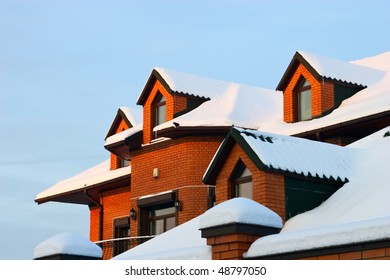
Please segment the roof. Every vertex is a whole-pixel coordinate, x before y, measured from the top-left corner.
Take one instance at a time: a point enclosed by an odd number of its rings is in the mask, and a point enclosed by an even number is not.
[[[390,188],[388,182],[388,168],[386,164],[390,159],[390,126],[349,146],[360,160],[354,160],[354,171],[350,177],[350,181],[346,184],[321,205],[314,209],[296,216],[286,222],[280,234],[268,236],[260,239],[253,243],[246,256],[251,257],[261,256],[310,249],[385,239],[390,239],[390,206],[388,202],[390,198]]]
[[[206,100],[208,100],[221,94],[233,84],[228,82],[216,80],[195,75],[159,67],[155,67],[152,72],[145,86],[138,99],[137,104],[142,105],[144,104],[155,81],[159,81],[167,89],[170,94],[180,94],[194,97]]]
[[[118,126],[120,121],[123,119],[129,128],[135,126],[140,123],[140,118],[141,120],[142,113],[139,112],[139,110],[133,109],[125,106],[121,106],[118,110],[113,122],[112,123],[106,135],[105,139],[106,139],[115,134],[117,127]]]
[[[238,128],[233,128],[220,146],[216,154],[205,173],[203,181],[208,184],[215,184],[215,179],[233,146],[236,142],[240,146],[259,169],[264,170],[271,170],[278,171],[289,174],[294,174],[318,179],[346,182],[351,174],[351,162],[355,159],[349,148],[342,147],[335,145],[294,137]]]
[[[303,64],[308,71],[318,80],[329,80],[362,87],[366,87],[375,83],[381,79],[385,74],[383,71],[366,66],[351,62],[346,62],[304,51],[296,52],[277,87],[277,90],[284,91],[291,78],[299,64]]]
[[[106,187],[111,183],[111,187],[116,187],[115,183],[127,182],[129,184],[131,170],[131,166],[124,167],[114,170],[110,170],[110,160],[107,160],[99,164],[72,177],[61,181],[49,188],[43,191],[36,196],[35,201],[40,204],[49,201],[55,201],[72,203],[83,204],[92,204],[91,198],[90,198],[83,192],[87,192],[93,188]]]

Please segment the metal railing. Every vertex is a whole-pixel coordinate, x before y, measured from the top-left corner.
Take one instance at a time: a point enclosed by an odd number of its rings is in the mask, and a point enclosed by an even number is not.
[[[102,259],[105,260],[109,259],[130,249],[136,247],[136,246],[153,238],[155,236],[139,236],[135,237],[128,237],[112,239],[104,240],[95,242],[95,245],[96,244],[101,247],[103,252],[102,255]]]

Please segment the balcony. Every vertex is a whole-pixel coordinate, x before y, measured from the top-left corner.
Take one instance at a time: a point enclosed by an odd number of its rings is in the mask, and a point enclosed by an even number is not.
[[[102,255],[102,259],[105,260],[111,259],[113,257],[139,245],[153,238],[155,236],[138,236],[136,237],[128,237],[112,239],[104,240],[95,242],[95,245],[96,244],[101,247],[103,252]]]

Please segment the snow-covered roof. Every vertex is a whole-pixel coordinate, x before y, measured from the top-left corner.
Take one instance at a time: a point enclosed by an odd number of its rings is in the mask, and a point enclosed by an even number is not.
[[[199,228],[201,229],[234,223],[258,225],[277,228],[281,228],[283,224],[281,217],[273,211],[266,207],[250,199],[242,197],[234,198],[217,205],[210,209],[201,216],[199,224]]]
[[[265,123],[277,120],[281,121],[283,106],[283,98],[282,93],[274,90],[255,87],[237,84],[228,84],[223,91],[216,95],[209,101],[203,103],[197,108],[189,112],[170,121],[164,123],[154,128],[154,131],[159,131],[171,127],[176,127],[178,124],[185,127],[224,126],[237,126],[255,129],[261,128],[263,123]]]
[[[62,194],[68,193],[88,188],[97,184],[101,183],[118,178],[129,175],[131,172],[131,166],[124,167],[114,170],[110,170],[110,159],[103,162],[74,176],[59,182],[53,186],[40,193],[36,196],[35,200],[39,202],[41,200],[49,198],[57,195]]]
[[[102,250],[99,246],[85,238],[76,234],[72,233],[65,232],[54,236],[47,239],[36,246],[34,252],[34,259],[61,254],[70,255],[76,255],[89,257],[102,258]]]
[[[301,138],[280,135],[258,131],[253,131],[234,128],[238,131],[243,139],[247,142],[254,152],[259,158],[263,164],[269,168],[302,175],[329,179],[333,177],[334,180],[340,179],[345,182],[351,174],[351,164],[354,160],[353,153],[350,152],[350,149],[331,144],[309,140]]]
[[[107,138],[105,142],[105,146],[107,146],[111,145],[125,141],[125,139],[135,134],[140,132],[143,128],[143,124],[142,123],[130,128],[123,131],[113,135]]]
[[[390,160],[390,126],[350,146],[359,158],[359,160],[354,161],[355,172],[351,173],[350,181],[341,188],[322,204],[315,209],[296,216],[286,222],[280,234],[260,238],[252,244],[246,256],[252,257],[324,247],[335,245],[348,244],[390,238],[390,187],[388,183],[388,167],[386,163]]]
[[[164,259],[172,259],[183,260],[185,259],[192,260],[190,259],[207,260],[211,259],[211,247],[206,244],[206,239],[202,238],[199,229],[199,222],[201,215],[164,233],[157,236],[152,239],[113,258],[113,260],[145,259],[161,260]]]
[[[365,86],[371,85],[379,81],[383,77],[385,73],[383,71],[366,66],[357,64],[352,62],[346,62],[327,57],[321,55],[313,54],[309,52],[305,51],[298,51],[299,54],[310,64],[321,77],[339,81],[349,83]]]
[[[234,127],[220,146],[204,174],[203,181],[209,184],[214,184],[215,177],[222,165],[233,146],[228,143],[233,141],[239,145],[251,159],[260,170],[269,169],[313,178],[337,181],[347,182],[352,172],[352,165],[356,158],[354,153],[348,148],[326,143],[314,141],[296,137],[245,129]]]

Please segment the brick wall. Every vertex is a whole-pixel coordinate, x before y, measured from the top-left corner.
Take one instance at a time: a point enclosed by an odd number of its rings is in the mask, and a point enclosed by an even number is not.
[[[143,135],[144,137],[143,142],[144,144],[148,143],[155,138],[153,134],[154,115],[153,104],[156,97],[159,93],[165,97],[166,101],[166,120],[168,121],[173,119],[175,114],[182,111],[187,109],[187,98],[183,96],[177,95],[171,95],[157,79],[143,107]]]
[[[306,258],[302,258],[302,260],[390,260],[390,247],[385,247],[387,248],[383,248],[364,250],[351,252],[341,253],[319,256],[315,256]]]
[[[216,200],[217,204],[227,200],[233,197],[233,192],[231,184],[229,180],[238,161],[241,160],[252,173],[253,195],[253,200],[254,200],[271,209],[277,213],[285,221],[285,203],[284,182],[284,178],[282,175],[273,173],[266,172],[259,170],[238,144],[235,144],[217,177],[216,182]]]
[[[99,220],[100,210],[98,206],[90,206],[90,240],[94,242],[99,241]]]
[[[178,190],[178,197],[183,206],[183,210],[178,213],[178,222],[180,224],[193,218],[207,210],[207,188],[202,182],[202,178],[204,173],[224,137],[206,137],[194,136],[168,140],[150,145],[147,145],[138,150],[132,152],[132,165],[131,186],[132,196],[130,208],[137,209],[137,198],[141,196],[153,194],[171,190]],[[131,221],[131,236],[137,236],[139,232],[138,220],[136,221]],[[160,173],[159,178],[153,178],[153,168],[158,168]]]
[[[332,83],[324,81],[319,81],[313,76],[310,73],[302,64],[300,64],[291,79],[284,92],[284,122],[297,122],[297,97],[294,93],[294,89],[298,82],[300,77],[302,76],[309,82],[311,86],[312,98],[312,114],[313,118],[319,117],[326,111],[330,109],[334,106],[334,86]]]
[[[121,161],[119,157],[112,153],[110,153],[110,170],[114,170],[119,168],[123,166],[120,165]],[[122,119],[119,124],[115,131],[115,135],[116,134],[125,130],[129,128],[124,119]]]

